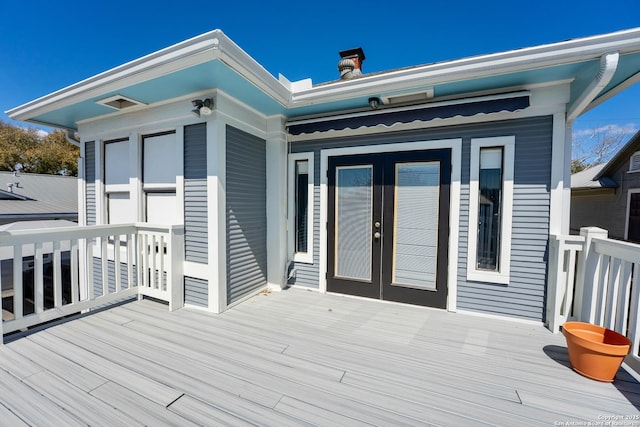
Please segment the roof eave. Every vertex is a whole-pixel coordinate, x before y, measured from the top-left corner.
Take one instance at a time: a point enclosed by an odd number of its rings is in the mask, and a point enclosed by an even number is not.
[[[230,39],[220,29],[209,32],[145,56],[94,76],[42,97],[7,111],[8,116],[14,120],[27,121],[55,127],[60,127],[56,124],[38,122],[34,118],[46,113],[75,104],[112,91],[117,91],[129,86],[212,60],[219,59],[279,102],[284,105],[288,102],[290,93],[284,86]]]
[[[404,90],[421,85],[426,86],[511,73],[532,69],[532,63],[537,69],[597,59],[606,52],[616,51],[621,54],[640,50],[640,27],[636,29],[522,49],[409,68],[379,74],[367,75],[353,80],[339,81],[326,85],[317,86],[293,93],[290,107],[296,107],[323,102],[337,101],[345,98],[369,94],[373,88],[378,88],[383,84],[385,92]]]

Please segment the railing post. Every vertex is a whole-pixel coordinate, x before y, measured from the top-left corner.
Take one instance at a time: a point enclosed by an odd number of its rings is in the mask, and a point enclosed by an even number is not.
[[[585,238],[584,248],[579,257],[576,281],[574,313],[579,321],[594,323],[595,319],[598,285],[600,274],[600,256],[594,249],[593,239],[606,239],[608,236],[608,231],[597,227],[584,227],[580,229],[580,235]]]
[[[549,240],[549,269],[547,289],[547,312],[546,317],[548,324],[548,329],[553,333],[557,333],[561,322],[560,309],[563,293],[563,269],[564,251],[562,245],[561,237],[554,235],[550,235]]]
[[[183,273],[184,251],[184,226],[171,226],[169,230],[167,257],[168,257],[167,278],[170,295],[169,310],[173,311],[183,307],[184,303],[184,284]]]

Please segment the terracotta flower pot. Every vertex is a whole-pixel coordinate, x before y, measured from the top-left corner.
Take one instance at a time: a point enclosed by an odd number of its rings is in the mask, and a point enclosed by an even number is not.
[[[567,342],[569,357],[572,368],[583,376],[596,380],[606,382],[612,382],[625,357],[629,353],[631,343],[629,339],[614,331],[592,324],[580,322],[567,322],[562,325],[562,330]]]

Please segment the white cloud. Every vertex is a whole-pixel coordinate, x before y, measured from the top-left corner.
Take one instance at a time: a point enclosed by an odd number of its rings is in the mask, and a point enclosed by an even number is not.
[[[630,136],[638,131],[638,127],[635,123],[624,124],[626,125],[613,124],[601,126],[594,128],[588,128],[584,129],[574,130],[573,134],[574,138],[579,137],[581,138],[605,134],[628,135]]]
[[[39,128],[23,126],[19,126],[23,129],[28,131],[29,130],[35,130],[38,136],[42,138],[43,138],[51,133],[50,132]]]

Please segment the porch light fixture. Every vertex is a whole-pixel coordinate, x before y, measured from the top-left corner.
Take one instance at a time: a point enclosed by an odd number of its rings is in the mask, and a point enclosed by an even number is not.
[[[369,98],[368,102],[371,109],[374,110],[378,109],[378,108],[380,104],[380,100],[376,97],[371,97],[373,98]]]
[[[190,101],[195,109],[191,111],[198,117],[202,115],[207,116],[212,114],[213,102],[213,98],[207,98],[202,100],[198,99]]]

